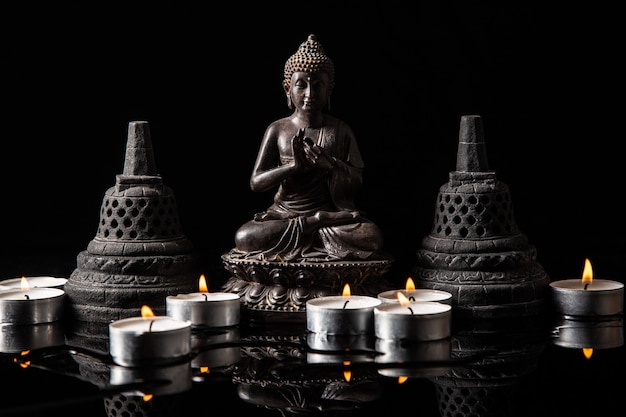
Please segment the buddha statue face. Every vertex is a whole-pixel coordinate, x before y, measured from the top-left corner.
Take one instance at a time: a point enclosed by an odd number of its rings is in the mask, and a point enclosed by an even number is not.
[[[314,35],[310,34],[306,41],[301,44],[296,53],[289,57],[285,64],[283,86],[287,96],[289,107],[293,109],[294,101],[301,94],[305,94],[307,89],[310,97],[316,97],[308,102],[304,100],[300,109],[307,110],[308,106],[316,106],[318,102],[324,106],[328,105],[330,95],[334,86],[334,64],[330,58],[326,55],[323,48]]]
[[[316,111],[321,110],[327,105],[330,93],[330,76],[325,72],[315,72],[311,73],[298,71],[293,73],[290,84],[289,82],[290,87],[286,92],[293,106],[302,111]]]

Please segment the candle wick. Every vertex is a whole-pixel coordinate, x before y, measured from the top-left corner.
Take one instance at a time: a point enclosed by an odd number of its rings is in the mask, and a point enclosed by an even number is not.
[[[29,300],[30,298],[28,294],[24,294],[25,299]]]
[[[409,299],[411,301],[415,301],[415,300],[414,296],[410,296]]]
[[[154,322],[154,320],[151,320],[149,325],[148,332],[151,332],[152,326]]]
[[[343,309],[345,309],[347,305],[350,300],[346,300],[343,306]]]
[[[413,316],[414,313],[411,307],[409,306],[408,308]]]
[[[203,293],[203,294],[205,301],[208,301],[208,297],[206,293]]]
[[[586,284],[585,282],[584,289],[584,290],[588,290],[587,289],[589,285],[589,282],[587,282]]]

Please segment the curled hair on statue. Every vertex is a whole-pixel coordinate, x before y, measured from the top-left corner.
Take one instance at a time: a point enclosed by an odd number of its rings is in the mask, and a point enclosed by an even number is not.
[[[290,88],[291,78],[294,72],[306,72],[310,73],[321,72],[326,72],[329,76],[331,92],[334,86],[334,75],[335,71],[333,61],[326,55],[322,46],[317,40],[315,34],[310,34],[305,42],[303,42],[295,53],[289,57],[284,66],[284,81],[286,89]]]

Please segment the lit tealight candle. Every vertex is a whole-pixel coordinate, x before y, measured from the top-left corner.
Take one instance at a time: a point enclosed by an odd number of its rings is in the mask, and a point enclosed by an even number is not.
[[[109,324],[109,348],[111,357],[116,364],[124,366],[138,366],[147,364],[172,362],[190,354],[191,348],[191,323],[166,316],[155,316],[150,308],[144,305],[141,310],[142,317],[132,317],[118,320]]]
[[[29,288],[55,288],[62,289],[67,281],[67,279],[62,277],[42,276],[24,277],[26,276],[20,278],[16,278],[0,281],[0,289],[22,288],[22,284],[25,279]]]
[[[306,314],[307,330],[311,332],[328,334],[333,335],[354,335],[368,333],[373,333],[374,321],[374,307],[380,305],[381,301],[374,297],[363,295],[351,295],[349,284],[345,284],[342,295],[313,298],[307,301],[306,306]]]
[[[451,336],[451,305],[435,302],[411,302],[399,291],[398,296],[399,303],[385,303],[375,308],[374,312],[375,330],[376,337],[384,339],[403,339],[423,341],[442,339]]]
[[[199,292],[185,294],[181,294],[166,297],[166,314],[171,317],[181,320],[186,320],[191,322],[192,326],[223,327],[238,325],[240,321],[240,296],[234,293],[221,292],[209,293],[205,276],[201,275],[199,281]]]
[[[586,258],[582,279],[570,279],[554,281],[550,283],[552,294],[552,299],[556,312],[568,316],[605,316],[621,314],[623,310],[624,284],[616,281],[601,279],[593,279],[593,272],[590,260]]]
[[[32,324],[53,322],[62,318],[64,307],[65,291],[55,288],[29,288],[26,280],[22,277],[22,289],[5,289],[0,291],[0,323],[19,324]]]
[[[406,282],[405,289],[384,291],[378,294],[378,298],[384,303],[398,303],[397,293],[400,292],[412,302],[422,302],[427,301],[434,302],[438,302],[446,304],[451,304],[452,300],[452,294],[446,291],[431,289],[416,289],[414,282],[410,276]]]

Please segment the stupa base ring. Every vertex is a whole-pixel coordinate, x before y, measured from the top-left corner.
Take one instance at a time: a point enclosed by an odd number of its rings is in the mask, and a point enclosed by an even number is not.
[[[536,264],[514,270],[504,271],[447,270],[418,267],[413,269],[414,278],[418,287],[446,291],[452,294],[453,313],[458,317],[469,318],[512,318],[533,316],[545,312],[547,305],[547,286],[549,278],[541,266]]]

